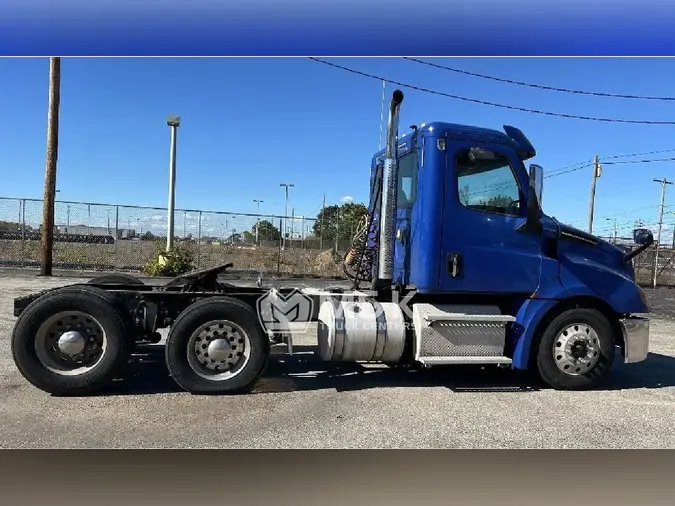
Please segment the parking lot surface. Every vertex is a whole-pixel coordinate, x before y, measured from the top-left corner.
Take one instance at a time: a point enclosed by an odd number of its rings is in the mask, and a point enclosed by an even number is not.
[[[462,448],[675,448],[675,291],[664,289],[649,291],[652,313],[650,356],[644,363],[625,365],[617,362],[609,379],[599,390],[584,392],[559,392],[533,384],[522,374],[490,368],[445,368],[419,372],[395,371],[384,367],[323,363],[313,354],[313,329],[295,336],[296,356],[274,358],[254,393],[242,396],[200,397],[179,391],[169,377],[163,362],[163,344],[149,346],[133,359],[125,375],[101,395],[81,398],[57,398],[36,389],[23,379],[12,362],[9,339],[15,319],[12,314],[12,298],[44,288],[83,280],[62,277],[41,280],[33,275],[0,272],[0,448]]]

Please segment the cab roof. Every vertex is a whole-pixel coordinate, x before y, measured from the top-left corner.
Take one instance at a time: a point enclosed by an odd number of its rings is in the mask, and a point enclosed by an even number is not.
[[[520,157],[524,160],[534,157],[537,153],[531,143],[519,129],[505,124],[503,131],[474,126],[442,122],[433,122],[420,124],[415,134],[410,130],[398,136],[399,152],[404,153],[412,148],[413,140],[422,136],[443,134],[450,139],[482,142],[510,146],[518,151]],[[384,156],[386,149],[382,149],[374,155],[374,159],[378,159]]]

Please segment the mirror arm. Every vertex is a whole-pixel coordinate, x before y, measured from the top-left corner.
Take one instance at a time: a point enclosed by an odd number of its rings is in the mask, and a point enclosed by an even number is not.
[[[533,233],[538,233],[542,230],[541,216],[541,212],[536,195],[535,189],[530,185],[528,187],[529,191],[527,205],[527,215],[525,223],[525,231]]]
[[[641,253],[650,247],[654,242],[654,238],[652,236],[651,240],[628,253],[624,256],[624,262],[628,262]]]

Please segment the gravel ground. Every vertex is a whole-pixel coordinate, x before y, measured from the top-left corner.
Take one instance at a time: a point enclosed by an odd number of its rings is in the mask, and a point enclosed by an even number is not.
[[[12,301],[15,296],[36,291],[43,285],[54,286],[83,281],[71,278],[38,279],[32,274],[0,271],[0,335],[0,447],[7,448],[327,448],[675,448],[675,290],[649,291],[653,311],[651,354],[645,363],[629,365],[617,364],[607,384],[600,390],[588,392],[559,392],[529,384],[521,374],[480,368],[445,368],[417,373],[354,365],[323,364],[313,356],[311,333],[295,336],[297,356],[275,357],[255,393],[245,396],[200,397],[177,391],[165,370],[162,344],[151,346],[133,360],[125,376],[102,395],[84,398],[55,398],[32,387],[15,370],[8,341],[13,324]]]

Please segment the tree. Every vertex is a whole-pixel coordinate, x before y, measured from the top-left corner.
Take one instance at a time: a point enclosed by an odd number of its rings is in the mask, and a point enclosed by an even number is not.
[[[5,232],[16,232],[20,230],[21,230],[21,224],[17,222],[13,222],[5,221],[0,220],[0,231]],[[26,227],[26,231],[27,230],[31,227]]]
[[[514,206],[514,199],[506,195],[497,195],[490,198],[486,200],[488,201],[482,200],[480,205],[492,208],[508,208]]]
[[[364,204],[356,203],[345,203],[340,206],[336,205],[326,207],[318,215],[313,227],[314,235],[324,239],[324,247],[330,246],[325,241],[335,241],[336,233],[338,236],[338,242],[344,245],[346,241],[350,241],[359,223],[368,212],[368,208]]]
[[[460,201],[463,205],[467,205],[469,204],[469,200],[470,194],[468,185],[466,185],[459,190],[459,195]]]
[[[258,228],[258,236],[260,241],[275,241],[280,240],[281,236],[280,230],[276,227],[268,220],[262,220],[257,224]],[[255,224],[251,227],[252,240],[255,241],[256,226]],[[247,238],[246,234],[244,238]]]

